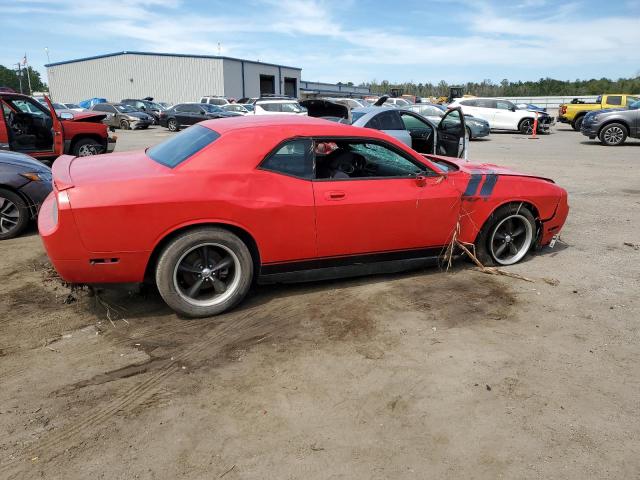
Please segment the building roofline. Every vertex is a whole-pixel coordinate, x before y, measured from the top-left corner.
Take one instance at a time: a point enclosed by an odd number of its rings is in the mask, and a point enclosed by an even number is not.
[[[158,56],[196,58],[217,59],[237,61],[247,63],[278,67],[301,71],[301,67],[295,67],[264,62],[256,61],[225,56],[207,55],[184,54],[172,53],[141,52],[139,51],[120,51],[122,52],[117,52],[81,58],[64,61],[45,64],[46,68],[55,66],[92,60],[123,55],[135,55]]]

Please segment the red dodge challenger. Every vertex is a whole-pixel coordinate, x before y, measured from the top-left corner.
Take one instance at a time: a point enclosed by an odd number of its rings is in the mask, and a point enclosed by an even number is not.
[[[325,120],[286,116],[254,116],[202,122],[145,151],[119,153],[90,157],[61,156],[53,165],[54,190],[43,204],[38,219],[40,235],[56,270],[67,282],[93,284],[142,282],[153,278],[165,302],[178,313],[192,317],[212,316],[233,307],[245,297],[253,281],[266,282],[298,281],[403,270],[437,260],[456,232],[458,240],[475,244],[478,257],[487,264],[510,265],[520,261],[532,247],[549,244],[560,232],[568,213],[567,192],[548,179],[519,173],[490,164],[468,164],[454,158],[420,154],[382,132],[334,123]]]

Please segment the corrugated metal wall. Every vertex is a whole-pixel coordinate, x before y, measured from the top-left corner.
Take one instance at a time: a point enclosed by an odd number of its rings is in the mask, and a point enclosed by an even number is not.
[[[301,70],[228,58],[204,58],[184,56],[158,55],[145,55],[129,53],[124,54],[53,65],[47,68],[48,79],[52,97],[59,102],[76,102],[95,97],[102,97],[112,101],[119,101],[125,98],[137,98],[152,97],[156,100],[174,103],[196,101],[206,95],[221,95],[238,98],[245,97],[257,97],[260,93],[260,75],[273,75],[277,94],[284,93],[284,78],[297,78],[297,91],[299,92]]]
[[[223,59],[145,55],[126,54],[57,65],[48,67],[47,72],[51,94],[57,102],[75,102],[94,97],[104,97],[111,101],[119,101],[125,98],[143,98],[149,96],[157,100],[175,103],[199,100],[202,95],[224,95]]]

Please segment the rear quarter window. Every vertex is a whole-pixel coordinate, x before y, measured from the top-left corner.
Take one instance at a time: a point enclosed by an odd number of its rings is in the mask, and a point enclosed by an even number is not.
[[[208,128],[198,125],[194,125],[179,133],[167,140],[147,150],[147,155],[153,160],[170,168],[174,168],[207,146],[215,141],[220,137],[219,133]]]

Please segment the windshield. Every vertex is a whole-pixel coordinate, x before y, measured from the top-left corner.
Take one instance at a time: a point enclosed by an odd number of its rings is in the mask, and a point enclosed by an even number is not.
[[[210,113],[215,113],[223,111],[221,108],[215,105],[209,104],[201,104],[200,106]]]
[[[53,108],[57,110],[62,109],[67,109],[67,107],[65,105],[57,103],[52,103]]]
[[[173,168],[180,164],[219,138],[220,134],[210,129],[200,125],[195,125],[186,129],[165,141],[147,150],[147,156],[159,163],[168,167]]]
[[[627,101],[628,105],[630,105],[639,101],[640,101],[640,99],[639,97],[631,96],[627,96]]]
[[[416,111],[422,115],[426,116],[443,117],[445,113],[437,107],[429,105],[416,105],[412,106],[412,110]]]
[[[67,108],[72,109],[76,108],[80,108],[79,105],[75,104],[66,104]]]
[[[366,112],[352,112],[352,123],[354,123],[360,118],[366,114]]]
[[[131,113],[138,112],[138,110],[128,105],[114,105],[114,106],[119,112],[124,113]]]
[[[640,109],[640,100],[630,104],[629,108],[632,110]]]

